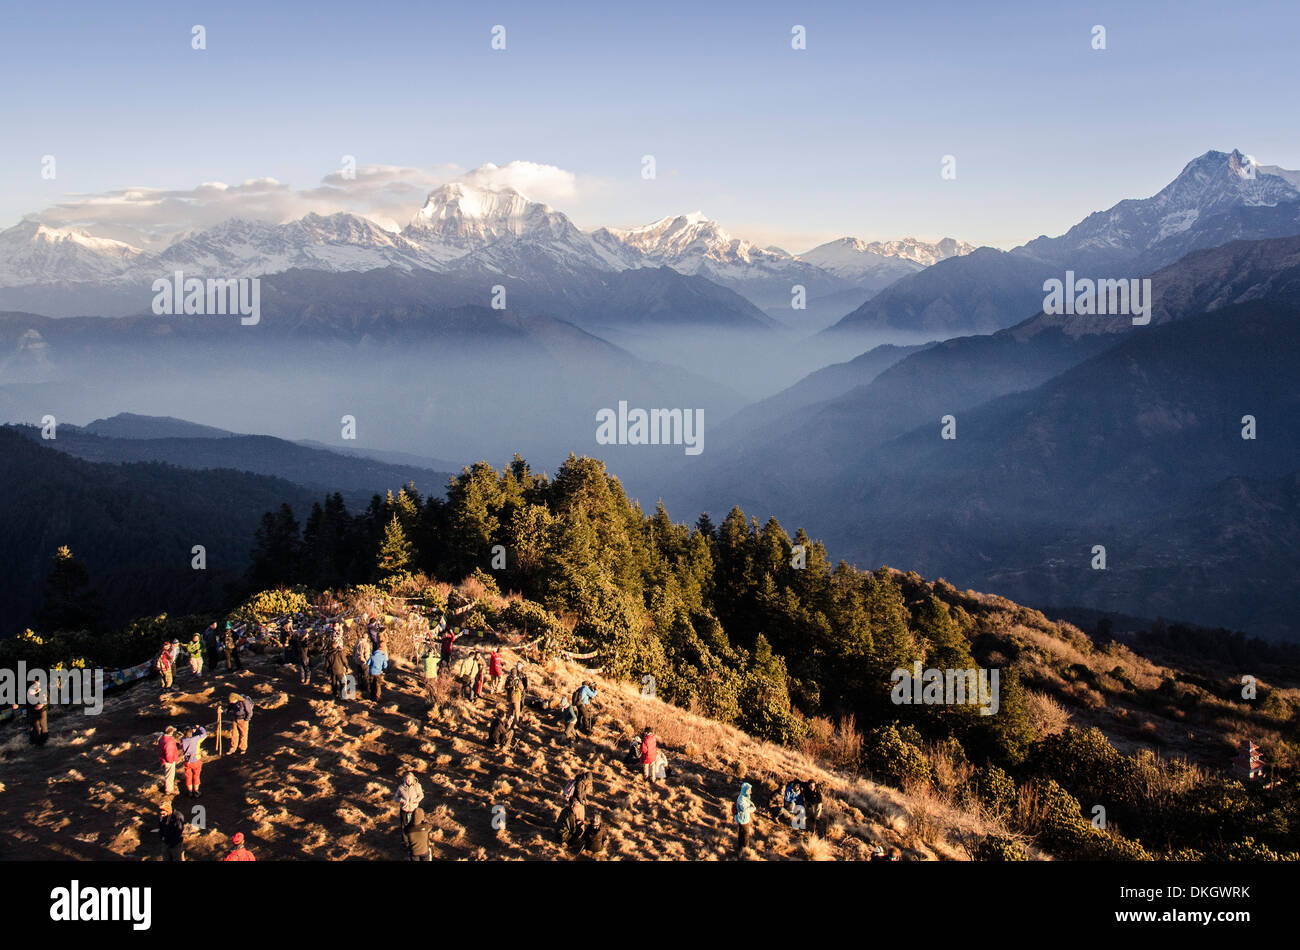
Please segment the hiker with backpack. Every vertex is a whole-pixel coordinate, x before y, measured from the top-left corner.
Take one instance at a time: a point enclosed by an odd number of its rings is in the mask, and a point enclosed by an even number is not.
[[[640,761],[643,767],[643,776],[646,781],[653,784],[655,780],[654,769],[658,756],[657,737],[651,727],[647,726],[641,735],[640,750]]]
[[[596,696],[597,692],[593,684],[584,681],[571,695],[567,715],[567,720],[565,732],[566,737],[571,737],[574,733],[575,729],[580,728],[586,733],[590,733],[594,726],[595,716],[592,701]]]
[[[443,669],[450,669],[452,664],[454,646],[457,635],[457,631],[453,628],[448,628],[443,632],[440,643],[441,651],[441,661]]]
[[[172,655],[170,642],[164,642],[160,652],[155,661],[155,668],[159,675],[160,681],[160,691],[164,692],[172,688],[173,680],[174,661]]]
[[[522,679],[517,671],[512,671],[506,682],[505,691],[507,703],[514,721],[519,721],[522,715],[524,696],[524,687]]]
[[[732,814],[738,830],[737,847],[737,853],[743,856],[746,849],[749,845],[751,830],[756,809],[751,797],[752,787],[750,783],[742,782],[740,792],[732,807]]]
[[[169,795],[176,795],[175,781],[177,765],[181,760],[181,751],[175,736],[177,731],[175,727],[169,725],[164,730],[157,746],[164,777],[164,794]]]
[[[231,738],[231,753],[246,754],[248,743],[250,724],[254,709],[251,699],[233,692],[229,694],[226,713],[231,720],[232,727]]]
[[[200,797],[201,772],[203,755],[201,744],[208,734],[205,728],[201,726],[188,728],[185,735],[179,744],[184,761],[184,774],[186,789],[190,797],[196,799]]]
[[[367,669],[372,699],[377,702],[381,700],[385,672],[388,667],[388,658],[385,651],[381,648],[376,648],[371,653],[367,665]]]

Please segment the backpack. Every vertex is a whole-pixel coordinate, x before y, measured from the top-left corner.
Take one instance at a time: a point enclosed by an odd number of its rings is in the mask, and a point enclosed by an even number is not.
[[[159,672],[164,672],[171,668],[173,664],[171,656],[169,651],[163,651],[157,659],[155,664],[156,668]]]
[[[242,697],[242,704],[245,714],[246,721],[252,719],[254,711],[254,705],[251,699],[247,697]]]
[[[571,704],[576,706],[581,704],[581,695],[583,691],[583,687],[581,684],[571,695]]]
[[[566,785],[563,792],[563,799],[567,802],[573,798],[576,787],[576,779],[571,779]]]

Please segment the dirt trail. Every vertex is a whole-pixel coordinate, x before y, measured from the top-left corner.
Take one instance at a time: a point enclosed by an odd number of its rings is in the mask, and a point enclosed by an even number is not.
[[[817,774],[830,796],[828,828],[821,838],[802,834],[765,815],[757,819],[752,857],[767,859],[862,859],[874,844],[910,846],[909,858],[958,857],[952,852],[937,854],[908,832],[909,818],[900,794],[818,770],[804,757],[642,696],[627,685],[599,681],[602,716],[593,735],[565,739],[557,714],[540,703],[570,691],[583,673],[579,668],[556,662],[531,669],[530,704],[511,750],[503,756],[488,749],[487,731],[503,696],[487,696],[476,706],[450,702],[436,719],[413,672],[392,669],[382,702],[330,700],[316,670],[311,686],[300,686],[296,669],[253,655],[246,670],[197,681],[184,669],[176,692],[162,699],[149,681],[107,698],[100,717],[52,716],[50,743],[33,749],[17,727],[0,735],[0,857],[14,859],[158,860],[157,816],[165,797],[154,746],[163,727],[214,724],[217,704],[231,691],[248,692],[257,703],[248,755],[215,756],[215,738],[206,739],[201,800],[179,795],[173,803],[192,819],[202,815],[206,828],[186,839],[187,858],[204,861],[224,856],[235,831],[243,831],[258,859],[406,859],[391,795],[403,770],[414,769],[424,788],[435,859],[556,859],[566,857],[551,832],[564,785],[584,768],[594,773],[593,806],[605,814],[611,859],[715,860],[732,858],[735,833],[728,811],[742,779],[755,783],[757,803],[764,804],[764,783]],[[621,761],[625,739],[647,722],[656,722],[673,769],[668,781],[653,789]],[[493,829],[493,807],[505,806],[505,829]]]

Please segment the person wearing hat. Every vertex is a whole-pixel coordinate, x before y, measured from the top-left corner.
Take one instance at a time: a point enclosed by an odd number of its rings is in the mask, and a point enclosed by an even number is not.
[[[238,832],[231,838],[231,842],[234,847],[225,857],[223,861],[256,861],[255,856],[244,846],[245,838],[243,832]]]
[[[183,845],[186,828],[186,823],[182,813],[165,804],[160,808],[159,831],[162,847],[162,860],[167,861],[184,861],[184,852]]]
[[[410,861],[432,861],[432,853],[429,842],[430,826],[422,808],[417,807],[411,814],[410,821],[403,825],[402,832],[408,851]]]
[[[230,717],[232,726],[231,743],[230,753],[246,754],[247,750],[250,722],[253,708],[251,701],[237,693],[231,692],[228,698],[227,713]]]

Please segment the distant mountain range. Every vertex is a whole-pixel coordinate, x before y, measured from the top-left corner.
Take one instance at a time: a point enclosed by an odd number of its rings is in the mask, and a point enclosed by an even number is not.
[[[1245,493],[1283,503],[1300,454],[1300,236],[1199,250],[1150,275],[1155,298],[1149,327],[1111,316],[1035,316],[999,333],[951,339],[906,355],[865,382],[810,403],[800,397],[820,373],[759,405],[790,406],[776,417],[751,406],[712,434],[713,445],[730,446],[660,487],[659,494],[674,507],[691,512],[737,502],[750,514],[818,530],[831,551],[864,565],[887,563],[1045,604],[1076,605],[1234,625],[1265,635],[1300,638],[1300,626],[1280,605],[1290,594],[1284,577],[1300,574],[1300,558],[1278,558],[1296,547],[1257,516],[1240,533],[1232,530],[1232,512]],[[1101,543],[1111,552],[1107,572],[1094,574],[1087,563],[1091,545]],[[1256,441],[1240,438],[1246,414],[1263,426]],[[956,439],[941,439],[941,418],[955,418]],[[1196,546],[1217,529],[1232,545]],[[1248,610],[1240,605],[1240,590],[1254,591]],[[1275,522],[1283,531],[1294,512]],[[1155,559],[1156,537],[1166,553]]]
[[[746,402],[736,391],[666,363],[643,359],[570,322],[482,305],[444,305],[440,300],[472,292],[435,273],[392,269],[353,273],[294,270],[262,279],[260,326],[242,327],[237,318],[128,316],[51,318],[22,313],[0,313],[0,418],[31,421],[53,411],[59,418],[93,418],[108,405],[214,421],[212,394],[220,394],[216,405],[230,428],[255,428],[273,406],[274,432],[336,445],[342,416],[354,415],[368,445],[460,459],[507,459],[517,451],[544,464],[558,464],[569,451],[596,453],[594,413],[619,402],[703,409],[710,420],[722,420]],[[607,274],[605,283],[555,289],[571,296],[570,310],[598,318],[655,325],[661,334],[672,313],[715,299],[714,316],[741,322],[748,333],[768,333],[770,320],[740,297],[706,281],[662,269]]]
[[[972,246],[949,238],[932,245],[912,238],[870,244],[849,237],[798,256],[733,237],[701,213],[669,217],[640,228],[580,231],[567,216],[508,187],[488,188],[457,182],[435,189],[401,232],[390,232],[355,214],[312,215],[280,224],[232,220],[205,231],[181,237],[161,252],[151,253],[75,229],[57,229],[29,220],[0,233],[0,307],[63,315],[122,315],[147,311],[151,281],[179,270],[194,276],[265,276],[292,270],[318,270],[334,273],[389,269],[432,272],[475,283],[475,303],[487,300],[485,283],[507,280],[529,287],[528,306],[544,309],[562,284],[598,282],[622,271],[666,268],[728,288],[785,323],[802,327],[811,319],[823,325],[844,312],[814,317],[791,308],[792,287],[802,285],[811,301],[846,293],[855,301],[935,261],[970,251]]]
[[[1087,278],[1131,278],[1157,270],[1195,250],[1219,246],[1234,240],[1282,237],[1300,234],[1300,174],[1273,166],[1251,166],[1240,152],[1209,151],[1190,162],[1170,184],[1149,199],[1126,199],[1104,211],[1094,213],[1057,238],[1043,236],[1005,253],[989,247],[945,260],[897,281],[823,332],[825,336],[847,342],[855,338],[876,339],[884,332],[937,336],[992,332],[1013,325],[1042,308],[1044,280],[1063,277],[1067,269]]]
[[[409,465],[391,463],[358,454],[345,454],[329,448],[316,448],[264,435],[240,435],[182,420],[124,413],[80,427],[68,424],[58,425],[54,440],[43,440],[38,427],[17,426],[15,430],[59,451],[92,462],[160,462],[188,469],[225,469],[280,478],[322,495],[338,491],[352,508],[363,508],[372,496],[413,483],[422,495],[441,495],[452,473]]]

